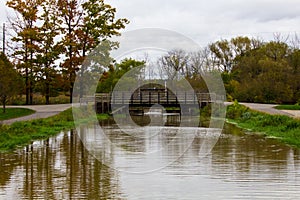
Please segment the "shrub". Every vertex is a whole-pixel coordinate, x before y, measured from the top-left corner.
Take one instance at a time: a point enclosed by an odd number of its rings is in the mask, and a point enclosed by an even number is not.
[[[238,119],[242,117],[244,113],[248,112],[249,108],[247,108],[247,107],[240,104],[235,100],[233,104],[227,107],[227,110],[226,117],[232,119]],[[249,115],[248,113],[247,115]]]
[[[251,112],[244,112],[243,114],[242,112],[241,118],[242,120],[246,120],[250,119],[252,115]]]

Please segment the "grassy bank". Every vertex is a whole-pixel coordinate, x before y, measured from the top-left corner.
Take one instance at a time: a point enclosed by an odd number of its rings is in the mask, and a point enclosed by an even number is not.
[[[271,115],[251,110],[248,108],[235,102],[233,105],[228,106],[227,111],[227,121],[230,123],[234,123],[241,128],[249,130],[263,134],[269,137],[273,137],[278,139],[287,144],[300,148],[300,120],[294,119],[287,116],[275,115]]]
[[[31,143],[32,141],[37,140],[45,139],[54,135],[62,131],[74,128],[74,124],[72,112],[72,108],[67,110],[57,115],[44,119],[40,119],[28,121],[20,122],[16,122],[11,125],[0,125],[0,151],[4,151],[11,150],[24,146]],[[104,114],[105,115],[98,115],[98,119],[102,120],[110,117]]]
[[[298,104],[294,105],[280,105],[275,107],[276,109],[283,110],[300,110],[300,105],[296,105]]]
[[[0,121],[20,117],[32,114],[36,111],[30,110],[32,109],[20,108],[6,108],[6,112],[4,114],[3,112],[3,108],[0,108]]]

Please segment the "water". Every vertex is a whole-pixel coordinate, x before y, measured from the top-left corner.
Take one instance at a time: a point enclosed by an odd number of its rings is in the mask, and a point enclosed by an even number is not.
[[[142,134],[141,129],[129,129],[133,135],[124,134],[108,121],[101,125],[106,128],[105,133],[112,143],[102,142],[91,132],[93,126],[82,127],[79,131],[67,131],[47,140],[36,142],[23,149],[10,153],[0,153],[0,199],[298,199],[300,195],[300,151],[279,143],[273,139],[267,139],[257,135],[242,132],[238,129],[228,125],[211,152],[205,156],[201,154],[203,147],[203,135],[199,134],[195,137],[179,137],[177,132],[180,127],[171,126],[158,133],[152,135],[150,128]],[[91,148],[91,141],[96,142],[96,148]],[[166,164],[169,166],[159,169]],[[160,128],[153,126],[153,130]],[[161,152],[160,149],[167,146]],[[189,144],[189,148],[185,148]]]

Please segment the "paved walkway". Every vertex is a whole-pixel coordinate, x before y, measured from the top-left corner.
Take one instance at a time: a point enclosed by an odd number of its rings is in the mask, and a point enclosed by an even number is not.
[[[0,123],[4,124],[8,124],[8,125],[18,121],[24,121],[41,118],[45,118],[56,115],[57,114],[73,106],[71,105],[73,104],[55,104],[51,105],[38,105],[18,106],[6,106],[9,108],[28,108],[36,111],[34,114],[18,118],[11,119],[9,120],[5,120],[1,122]],[[274,108],[277,105],[273,104],[267,104],[247,103],[240,103],[252,109],[270,114],[273,114],[284,115],[296,118],[300,118],[300,110],[278,110]],[[224,104],[228,105],[232,103],[231,102],[227,102]]]
[[[45,118],[56,115],[57,114],[71,107],[73,105],[71,104],[53,104],[51,105],[37,105],[19,106],[7,106],[7,108],[27,108],[36,111],[34,114],[21,117],[7,120],[5,120],[1,122],[0,123],[4,124],[8,124],[8,125],[18,121],[25,121],[34,119]]]
[[[290,117],[299,118],[300,118],[300,110],[278,110],[274,108],[277,105],[275,104],[266,104],[248,103],[239,103],[246,106],[250,108],[251,109],[263,112],[270,114],[279,115],[285,115]]]

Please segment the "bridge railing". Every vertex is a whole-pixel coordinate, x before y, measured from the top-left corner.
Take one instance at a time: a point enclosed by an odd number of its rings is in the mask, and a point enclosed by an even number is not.
[[[95,96],[87,96],[80,98],[80,102],[79,100],[80,105],[86,105],[90,102],[94,102],[92,103],[97,102],[95,100]]]
[[[93,96],[84,97],[80,99],[80,103],[94,102],[96,103],[101,102],[105,102],[115,104],[170,104],[181,103],[190,104],[194,104],[204,102],[208,103],[215,102],[225,102],[225,96],[214,94],[216,93],[198,93],[182,91],[177,91],[173,93],[167,92],[147,92],[142,92],[133,94],[129,92],[112,93],[97,93]]]

